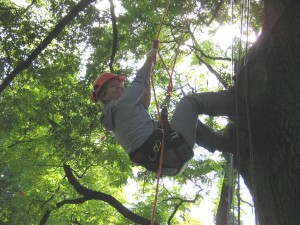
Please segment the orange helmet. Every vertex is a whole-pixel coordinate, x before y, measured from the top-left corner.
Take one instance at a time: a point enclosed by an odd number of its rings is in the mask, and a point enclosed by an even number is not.
[[[110,73],[106,72],[108,73],[103,73],[98,76],[95,81],[94,85],[94,89],[93,93],[92,93],[90,98],[92,102],[96,103],[98,99],[97,100],[97,96],[99,92],[105,83],[114,78],[119,80],[122,84],[124,82],[125,78],[124,76],[120,76],[113,73]]]

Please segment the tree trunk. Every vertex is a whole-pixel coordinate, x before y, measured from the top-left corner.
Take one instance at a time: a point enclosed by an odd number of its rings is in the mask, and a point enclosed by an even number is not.
[[[300,1],[293,1],[292,7],[288,7],[284,10],[276,7],[275,11],[281,13],[277,17],[273,15],[272,18],[278,18],[276,22],[267,21],[271,26],[265,26],[261,36],[249,52],[247,66],[243,68],[238,75],[237,84],[238,96],[238,119],[239,129],[249,131],[250,149],[239,148],[241,174],[254,198],[259,225],[300,225],[299,211],[300,207]],[[275,1],[276,6],[286,6],[283,2]],[[247,107],[249,111],[249,117],[247,117]],[[265,0],[270,5],[270,0]]]

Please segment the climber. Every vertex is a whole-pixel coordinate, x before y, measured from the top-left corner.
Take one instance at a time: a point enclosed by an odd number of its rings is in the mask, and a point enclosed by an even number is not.
[[[95,103],[99,103],[103,105],[103,109],[100,121],[104,128],[111,131],[129,156],[132,161],[141,165],[152,171],[157,171],[159,160],[158,154],[162,140],[162,131],[158,122],[153,121],[147,111],[150,103],[151,95],[149,81],[151,75],[154,59],[158,50],[153,48],[146,55],[146,60],[144,64],[138,71],[130,87],[125,90],[123,86],[124,80],[124,76],[120,76],[112,73],[103,73],[98,76],[95,81],[94,90],[91,96],[91,100]],[[233,102],[227,99],[232,99],[232,92],[228,91],[223,91],[217,93],[211,92],[189,95],[182,98],[179,102],[170,121],[171,133],[166,137],[167,143],[163,159],[163,174],[168,175],[175,175],[182,172],[194,154],[193,150],[195,142],[201,146],[212,152],[216,150],[225,151],[230,151],[230,138],[214,131],[209,127],[198,121],[198,114],[219,115],[233,115],[234,106]],[[215,101],[215,105],[210,103]]]

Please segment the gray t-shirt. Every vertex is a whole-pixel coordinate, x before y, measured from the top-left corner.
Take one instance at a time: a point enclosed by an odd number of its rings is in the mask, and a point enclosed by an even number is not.
[[[132,83],[130,88],[128,88],[123,92],[122,96],[117,99],[112,101],[105,105],[102,114],[100,121],[103,127],[108,130],[112,131],[117,140],[128,154],[133,150],[141,146],[148,138],[157,128],[157,123],[154,121],[152,119],[143,105],[139,102],[140,98],[145,92],[149,83],[149,80],[152,67],[152,59],[148,57],[146,61],[137,73],[135,78]]]

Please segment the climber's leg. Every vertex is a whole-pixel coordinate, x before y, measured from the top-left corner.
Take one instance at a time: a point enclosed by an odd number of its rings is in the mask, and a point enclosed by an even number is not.
[[[179,132],[183,135],[189,146],[193,149],[195,142],[203,144],[208,146],[208,142],[218,142],[216,143],[211,143],[210,146],[218,145],[221,137],[215,132],[211,130],[206,126],[200,125],[197,129],[198,123],[198,117],[200,114],[204,114],[212,116],[229,116],[233,117],[235,112],[234,95],[234,89],[229,90],[214,92],[199,93],[186,96],[181,99],[176,108],[170,123],[172,129]],[[207,137],[208,141],[203,140],[200,136],[201,134]],[[199,136],[197,133],[197,142],[196,139],[196,132],[199,132]]]

